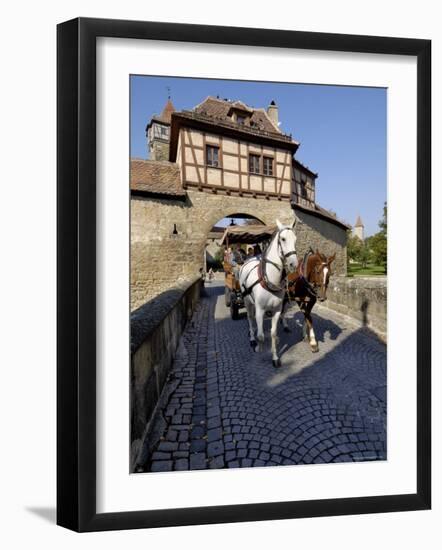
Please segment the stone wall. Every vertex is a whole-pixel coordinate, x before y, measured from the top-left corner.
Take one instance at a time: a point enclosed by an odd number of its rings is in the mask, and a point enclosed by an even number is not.
[[[386,338],[387,328],[387,277],[356,277],[352,278],[346,277],[334,277],[330,280],[330,284],[327,293],[327,300],[320,304],[329,308],[349,316],[360,322],[362,326],[367,326],[382,337]]]
[[[155,409],[177,349],[181,335],[187,322],[191,317],[199,299],[202,279],[198,278],[178,284],[148,302],[131,314],[131,455],[133,464],[143,442],[143,435]]]
[[[236,214],[243,214],[255,217],[266,224],[274,224],[277,218],[283,223],[291,224],[294,219],[294,213],[288,200],[270,200],[262,198],[242,197],[188,190],[186,201],[156,198],[131,197],[131,310],[136,309],[153,297],[180,282],[197,276],[204,263],[204,250],[210,230],[220,219]],[[301,257],[310,246],[315,247],[328,254],[336,252],[335,273],[346,274],[346,231],[336,225],[296,209],[296,214],[301,222],[297,225],[298,243],[298,253]],[[177,234],[172,233],[176,224]]]
[[[297,226],[297,233],[299,245],[299,252],[301,256],[310,246],[315,250],[318,248],[320,252],[329,256],[336,253],[336,257],[332,265],[332,272],[337,276],[345,276],[347,273],[347,234],[346,230],[326,220],[308,213],[300,209],[295,207],[296,216],[300,222]]]
[[[169,142],[163,142],[158,140],[154,140],[151,145],[150,156],[151,160],[164,161],[169,161]]]

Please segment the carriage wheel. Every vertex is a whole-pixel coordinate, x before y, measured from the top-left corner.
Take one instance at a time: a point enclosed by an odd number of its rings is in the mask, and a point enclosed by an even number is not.
[[[231,295],[230,297],[231,292],[229,288],[227,287],[225,287],[225,303],[226,307],[230,307],[231,301]]]
[[[230,305],[231,320],[238,320],[239,318],[239,307],[235,300],[231,300]]]

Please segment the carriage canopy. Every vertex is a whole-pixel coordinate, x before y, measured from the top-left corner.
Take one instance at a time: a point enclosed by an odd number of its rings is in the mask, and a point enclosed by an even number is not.
[[[228,245],[236,243],[247,244],[255,244],[270,239],[273,234],[277,229],[275,225],[268,226],[264,225],[243,225],[239,226],[228,226],[225,231],[221,240],[221,245],[230,246]]]

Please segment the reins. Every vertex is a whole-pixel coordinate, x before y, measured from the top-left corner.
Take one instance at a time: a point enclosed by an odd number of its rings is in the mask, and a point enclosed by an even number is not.
[[[266,250],[263,254],[258,264],[249,271],[243,284],[244,290],[241,290],[242,296],[245,297],[250,294],[255,286],[259,284],[270,293],[276,294],[285,290],[286,274],[285,268],[287,258],[293,255],[296,255],[296,249],[287,253],[283,254],[280,238],[281,233],[286,230],[290,230],[290,228],[285,227],[275,232]],[[276,268],[281,274],[281,285],[276,285],[271,282],[268,277],[266,267],[269,264]],[[276,238],[277,240],[277,252],[281,265],[279,265],[275,262],[267,257],[269,252],[271,249]],[[246,287],[246,283],[250,275],[256,268],[258,272],[258,278],[250,287]]]
[[[321,287],[315,283],[313,284],[308,280],[304,272],[307,267],[307,263],[310,255],[315,255],[313,249],[312,251],[311,246],[309,250],[305,255],[303,260],[300,265],[299,270],[300,279],[301,279],[307,290],[308,294],[313,297],[318,298],[317,289]],[[324,267],[328,264],[320,259],[322,268],[322,272],[323,274]],[[289,289],[289,282],[287,279],[287,289],[290,302],[291,301]]]
[[[281,233],[286,230],[291,230],[288,228],[284,228],[278,230],[274,235],[267,249],[264,253],[258,265],[258,280],[252,287],[259,282],[263,288],[272,293],[278,293],[284,290],[284,283],[286,279],[286,274],[285,267],[287,258],[292,255],[296,255],[296,250],[291,251],[283,255],[280,239]],[[269,279],[267,273],[267,264],[274,266],[277,270],[281,272],[281,285],[274,285]],[[280,266],[273,261],[267,258],[267,254],[271,249],[272,245],[277,237],[277,253],[282,265]]]

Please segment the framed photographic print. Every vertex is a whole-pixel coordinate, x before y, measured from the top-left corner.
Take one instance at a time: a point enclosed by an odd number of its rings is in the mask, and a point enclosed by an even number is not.
[[[91,531],[429,509],[431,504],[430,210],[431,44],[425,40],[78,18],[58,25],[58,524],[77,531]]]

